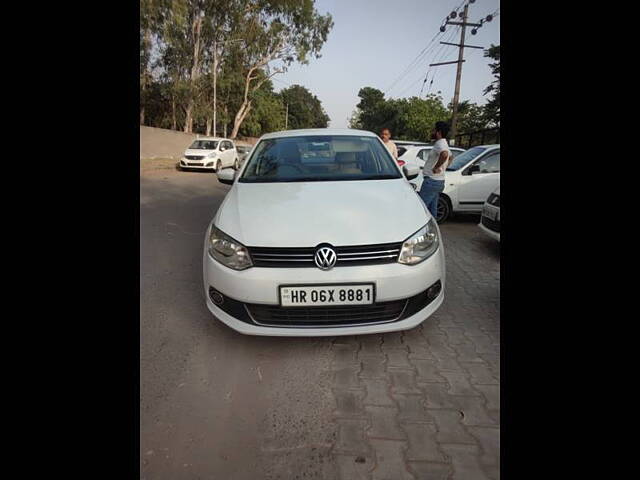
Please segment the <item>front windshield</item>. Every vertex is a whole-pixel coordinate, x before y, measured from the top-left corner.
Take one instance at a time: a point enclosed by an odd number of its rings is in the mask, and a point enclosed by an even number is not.
[[[214,150],[216,149],[218,142],[219,141],[205,140],[195,140],[188,149],[195,149]]]
[[[483,147],[474,147],[456,156],[454,154],[454,158],[451,164],[447,167],[446,171],[454,171],[458,170],[463,167],[487,149]]]
[[[374,180],[402,178],[394,158],[376,137],[320,135],[311,136],[288,137],[263,140],[256,146],[247,166],[239,180],[242,183],[363,180]]]

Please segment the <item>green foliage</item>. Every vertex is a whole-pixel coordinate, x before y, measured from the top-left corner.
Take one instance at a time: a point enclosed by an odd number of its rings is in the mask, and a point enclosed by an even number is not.
[[[478,105],[467,100],[458,103],[458,108],[457,129],[458,133],[468,133],[481,130],[488,128],[488,122],[486,116],[485,107]],[[453,105],[451,102],[448,107],[451,115],[453,111]]]
[[[444,105],[441,97],[433,94],[428,96],[424,99],[413,97],[406,99],[386,99],[381,91],[371,87],[364,87],[359,92],[360,102],[356,105],[356,110],[350,120],[350,127],[371,131],[378,134],[383,127],[390,128],[393,139],[404,140],[429,141],[435,122],[443,120],[448,121],[450,117],[450,113]]]
[[[485,107],[485,117],[487,122],[495,126],[500,126],[500,45],[492,45],[484,51],[484,56],[490,58],[495,62],[489,65],[495,78],[495,79],[490,85],[485,88],[484,93],[485,95],[491,93],[492,95]]]
[[[307,63],[310,58],[317,58],[333,24],[332,16],[319,14],[315,7],[315,0],[140,0],[140,97],[141,117],[148,126],[173,125],[175,115],[177,128],[189,128],[186,114],[191,115],[196,130],[203,133],[213,114],[213,88],[214,44],[217,52],[217,106],[218,132],[224,124],[235,133],[258,135],[284,126],[284,115],[281,98],[273,92],[270,77],[283,72],[294,62]]]
[[[288,129],[321,128],[326,128],[330,119],[326,114],[319,99],[303,86],[298,85],[294,85],[286,89],[283,89],[279,94],[282,104],[288,105]]]

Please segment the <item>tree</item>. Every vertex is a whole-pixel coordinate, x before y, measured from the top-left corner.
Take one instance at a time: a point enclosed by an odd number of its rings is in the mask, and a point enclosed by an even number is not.
[[[276,127],[284,116],[280,111],[280,98],[276,98],[269,80],[274,75],[285,70],[293,62],[307,63],[309,57],[319,57],[319,52],[333,24],[330,15],[319,15],[314,6],[314,0],[141,0],[140,45],[140,124],[171,126],[174,130],[179,127],[188,134],[195,130],[210,133],[213,120],[213,58],[217,58],[216,128],[223,124],[225,133],[230,126],[232,139],[239,133],[245,120],[252,124],[247,130],[254,132]],[[267,118],[267,112],[279,116],[277,120]],[[259,110],[252,118],[252,109]]]
[[[279,94],[282,103],[286,106],[288,105],[288,123],[287,125],[289,129],[319,128],[326,128],[330,119],[325,112],[319,99],[303,86],[297,85],[293,85],[290,87],[282,90]]]
[[[485,106],[485,115],[487,122],[496,126],[500,126],[500,45],[495,45],[491,44],[490,48],[484,51],[484,56],[490,58],[496,62],[489,64],[495,79],[490,85],[486,87],[483,93],[486,95],[490,93],[493,94]]]
[[[319,59],[319,52],[333,24],[331,15],[322,16],[314,9],[314,0],[246,0],[242,3],[245,7],[235,15],[233,26],[239,37],[244,39],[245,43],[242,50],[244,69],[244,90],[241,103],[235,115],[233,128],[230,138],[235,138],[242,123],[251,110],[253,102],[253,95],[263,83],[278,73],[282,73],[295,61],[306,65],[309,55]],[[261,79],[260,70],[266,74]]]
[[[152,61],[151,56],[154,38],[157,38],[160,10],[158,0],[141,0],[140,3],[140,100],[140,124],[145,124],[145,110],[148,100],[147,96],[149,87],[153,80],[151,72]]]
[[[467,133],[485,129],[487,126],[487,121],[485,108],[468,100],[458,103],[458,112],[457,129],[459,133]],[[449,104],[450,115],[452,115],[453,107],[453,103]]]
[[[372,87],[364,87],[359,90],[358,95],[360,101],[356,106],[356,110],[351,120],[350,127],[355,128],[373,131],[378,131],[385,122],[387,114],[384,111],[386,102],[383,92]]]
[[[350,127],[371,131],[377,133],[385,127],[390,129],[394,138],[399,139],[428,141],[435,122],[441,120],[448,120],[450,115],[443,103],[441,97],[434,94],[429,95],[424,99],[413,97],[406,99],[386,99],[381,91],[371,87],[363,87],[358,94],[360,100],[350,121]]]

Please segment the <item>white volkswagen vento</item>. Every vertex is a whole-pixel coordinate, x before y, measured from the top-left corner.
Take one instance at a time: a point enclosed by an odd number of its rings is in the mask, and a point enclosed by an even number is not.
[[[224,170],[218,173],[219,181],[232,185],[206,232],[203,263],[206,303],[213,315],[232,328],[244,334],[286,336],[328,336],[376,333],[409,329],[421,323],[439,308],[444,298],[445,259],[438,225],[408,181],[419,173],[417,168],[400,168],[378,137],[370,132],[344,129],[314,129],[272,133],[262,136],[239,172]]]

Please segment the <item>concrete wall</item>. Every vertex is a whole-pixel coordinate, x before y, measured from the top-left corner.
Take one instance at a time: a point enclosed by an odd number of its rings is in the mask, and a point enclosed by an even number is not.
[[[180,159],[186,149],[193,141],[196,137],[196,135],[165,129],[144,126],[140,126],[140,159],[151,159],[155,158]],[[239,145],[252,145],[256,143],[257,139],[252,138],[242,139],[239,138],[234,142]]]

